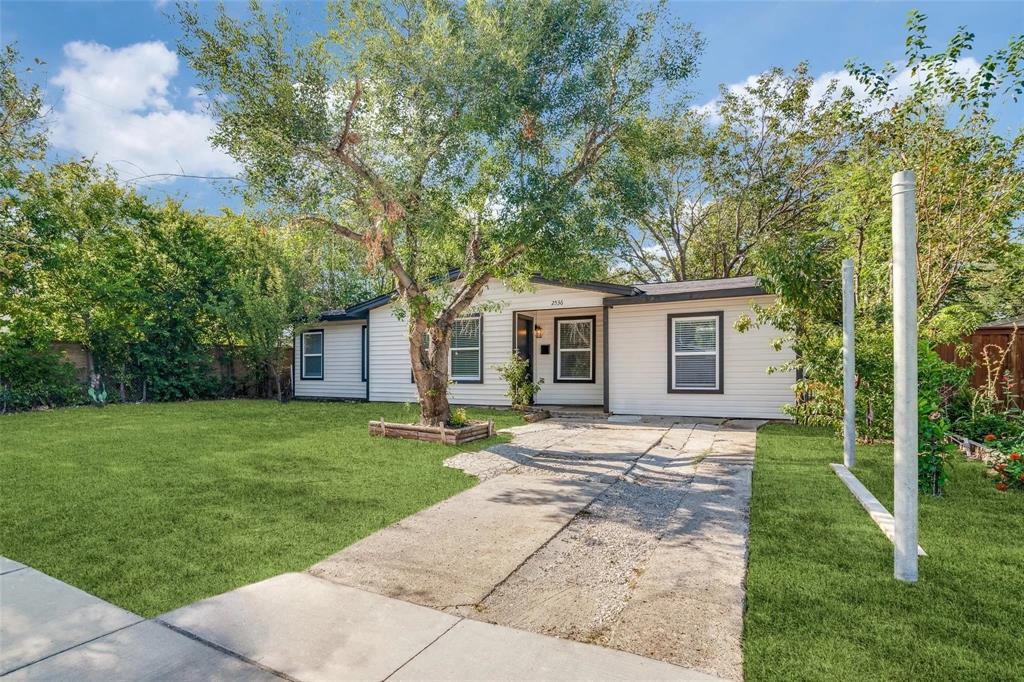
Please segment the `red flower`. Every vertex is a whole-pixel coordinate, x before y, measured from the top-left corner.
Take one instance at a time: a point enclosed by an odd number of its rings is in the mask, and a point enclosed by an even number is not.
[[[1009,459],[1014,460],[1020,460],[1022,456],[1021,453],[1012,453],[1009,455]]]
[[[995,486],[997,490],[1002,491],[1006,491],[1008,488],[1008,484],[1004,482],[1000,482],[995,485]]]
[[[1024,472],[1023,472],[1018,476],[1019,480],[1024,481]]]
[[[984,441],[987,442],[991,442],[997,439],[995,435],[990,433],[984,436]]]
[[[1004,471],[1006,467],[1006,463],[1000,463],[995,466],[996,470],[1000,472]]]

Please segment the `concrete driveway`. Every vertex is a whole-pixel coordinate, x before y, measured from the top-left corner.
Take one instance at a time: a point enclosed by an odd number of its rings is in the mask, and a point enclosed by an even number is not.
[[[609,647],[733,679],[742,679],[741,639],[750,481],[757,426],[756,421],[692,422],[648,417],[636,423],[551,420],[513,429],[513,443],[454,457],[446,463],[484,478],[478,486],[368,537],[312,567],[309,572],[330,581],[430,607],[466,618]]]

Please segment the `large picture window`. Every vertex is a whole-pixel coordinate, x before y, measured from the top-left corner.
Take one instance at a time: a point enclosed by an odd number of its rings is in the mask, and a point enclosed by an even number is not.
[[[555,342],[555,382],[595,382],[595,316],[574,318],[555,318],[556,335]]]
[[[723,313],[669,315],[669,392],[721,393],[723,389],[722,382],[722,338]]]
[[[453,326],[449,356],[449,367],[451,379],[456,382],[478,382],[482,380],[482,318],[479,314],[456,319]]]
[[[307,331],[301,335],[301,379],[308,380],[316,380],[323,379],[323,364],[324,356],[323,339],[323,330]]]

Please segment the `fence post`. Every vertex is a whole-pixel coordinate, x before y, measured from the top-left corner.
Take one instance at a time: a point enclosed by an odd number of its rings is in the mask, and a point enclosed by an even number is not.
[[[895,521],[894,574],[896,579],[907,582],[916,582],[918,578],[917,552],[918,518],[918,473],[917,338],[917,281],[915,180],[913,171],[901,171],[892,176],[893,295],[894,385],[894,516]]]
[[[855,302],[854,275],[854,264],[852,259],[844,259],[842,266],[843,302],[843,319],[844,421],[844,464],[848,469],[855,466],[856,456],[855,358],[854,314]]]

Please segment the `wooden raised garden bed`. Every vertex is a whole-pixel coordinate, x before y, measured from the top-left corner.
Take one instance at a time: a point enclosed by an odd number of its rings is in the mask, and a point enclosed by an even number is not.
[[[493,421],[477,422],[460,428],[446,427],[435,427],[419,425],[387,422],[381,421],[369,421],[369,434],[373,436],[381,436],[455,445],[486,438],[494,435],[494,425]]]

